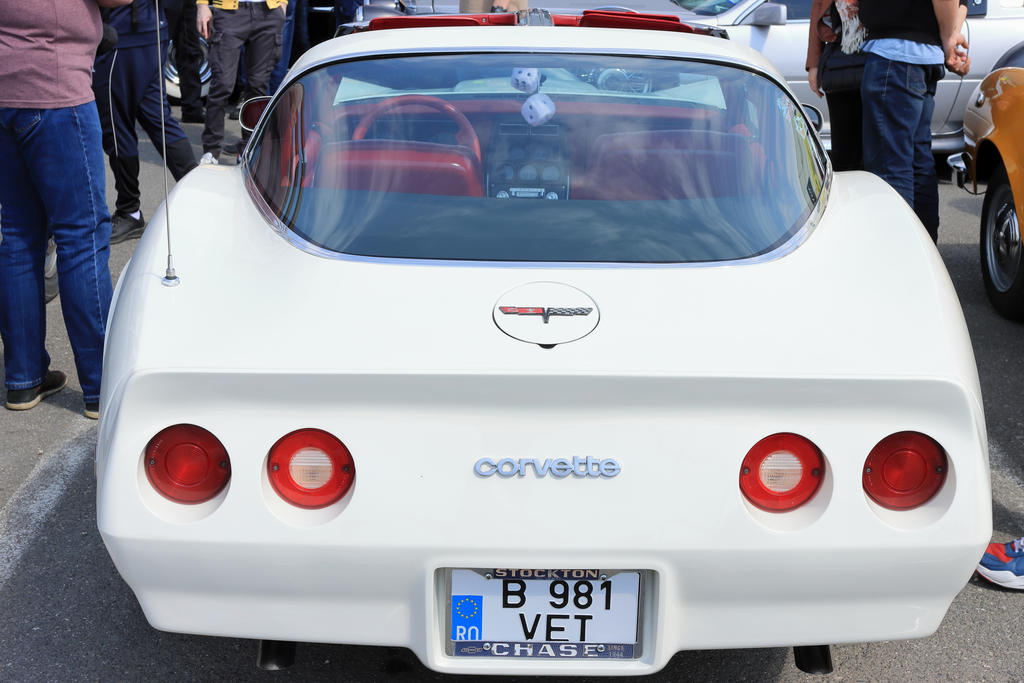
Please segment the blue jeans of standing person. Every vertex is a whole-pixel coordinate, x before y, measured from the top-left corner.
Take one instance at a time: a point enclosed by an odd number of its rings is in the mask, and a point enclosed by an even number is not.
[[[8,390],[32,388],[42,382],[51,361],[45,349],[44,261],[48,238],[52,233],[57,247],[58,278],[64,319],[86,404],[99,400],[103,346],[106,323],[112,296],[112,282],[108,264],[110,223],[105,194],[105,174],[100,124],[94,101],[74,107],[51,109],[0,108],[0,302],[0,334],[4,344],[5,384]]]
[[[305,12],[304,0],[292,0],[287,4],[285,22],[282,32],[282,49],[280,58],[271,73],[267,95],[273,95],[280,85],[291,63],[292,42],[295,30],[295,13],[301,4],[301,10]]]
[[[355,14],[358,7],[362,4],[360,0],[334,0],[334,5],[335,21],[336,27],[354,20]]]
[[[913,209],[933,239],[937,241],[939,221],[938,206],[938,185],[931,145],[931,123],[936,85],[943,74],[943,65],[920,65],[890,60],[873,53],[868,53],[862,83],[864,169],[881,177],[901,195]]]

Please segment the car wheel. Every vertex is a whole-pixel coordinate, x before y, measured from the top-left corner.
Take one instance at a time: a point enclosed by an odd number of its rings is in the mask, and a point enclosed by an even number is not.
[[[1022,256],[1021,233],[1014,199],[1005,168],[1001,164],[992,173],[985,196],[982,213],[980,237],[980,252],[983,278],[988,298],[996,310],[1005,317],[1016,320],[1024,320],[1024,260]]]
[[[176,53],[174,41],[170,41],[168,46],[167,59],[164,65],[165,89],[167,96],[176,103],[180,100],[181,95],[180,88],[180,80],[176,63]],[[199,41],[201,56],[199,67],[199,77],[201,85],[201,96],[205,98],[208,94],[212,75],[212,70],[208,60],[209,47],[207,41],[200,36]]]
[[[48,242],[46,255],[44,263],[44,284],[45,300],[47,303],[56,298],[59,292],[58,283],[56,246],[52,237]]]

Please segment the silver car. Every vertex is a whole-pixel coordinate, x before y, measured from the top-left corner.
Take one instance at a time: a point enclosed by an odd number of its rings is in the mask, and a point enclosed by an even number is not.
[[[1024,0],[969,0],[966,36],[970,44],[971,71],[964,79],[948,72],[938,85],[932,126],[934,151],[939,154],[961,151],[963,147],[963,113],[970,95],[981,80],[994,69],[1004,66],[1024,66]],[[732,40],[746,44],[764,53],[785,76],[801,101],[826,109],[823,100],[810,91],[804,67],[808,38],[811,0],[787,0],[776,2],[761,0],[672,0],[679,8],[697,15],[694,20],[726,28]],[[828,135],[827,110],[826,121],[822,133]]]

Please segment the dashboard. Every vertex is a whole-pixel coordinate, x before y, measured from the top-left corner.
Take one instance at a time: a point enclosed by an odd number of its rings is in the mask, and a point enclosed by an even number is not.
[[[549,124],[533,127],[521,122],[510,121],[500,123],[494,127],[486,156],[486,191],[488,197],[502,199],[568,199],[570,184],[570,160],[565,132],[560,125]]]

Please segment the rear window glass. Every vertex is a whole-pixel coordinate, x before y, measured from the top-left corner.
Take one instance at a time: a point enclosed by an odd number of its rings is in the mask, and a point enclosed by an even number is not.
[[[364,59],[327,65],[293,82],[276,102],[246,161],[258,194],[287,230],[320,249],[358,256],[422,259],[551,262],[687,263],[743,259],[770,252],[789,240],[803,225],[815,205],[823,183],[823,160],[794,101],[772,81],[742,69],[692,60],[597,55],[488,53]]]

